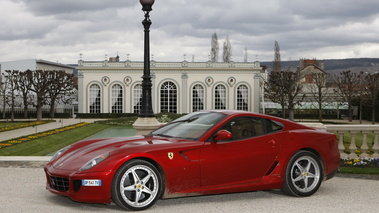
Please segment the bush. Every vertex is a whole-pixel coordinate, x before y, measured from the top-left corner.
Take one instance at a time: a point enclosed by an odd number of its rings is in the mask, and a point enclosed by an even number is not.
[[[101,117],[103,118],[107,118],[107,120],[104,120],[96,121],[96,123],[111,125],[131,126],[136,120],[138,118],[137,114],[124,114],[122,114],[127,116],[125,116],[116,118],[108,117]],[[158,122],[163,123],[167,123],[176,119],[183,116],[185,114],[180,114],[165,112],[161,113],[159,113],[155,115]],[[97,115],[104,116],[109,114],[94,114]],[[84,118],[88,118],[90,117],[86,117]],[[83,118],[85,117],[80,117]]]
[[[72,114],[70,113],[54,113],[54,118],[71,118],[72,116]],[[28,114],[28,118],[26,119],[35,119],[37,116],[35,112],[29,112]],[[17,119],[24,119],[24,113],[15,113],[14,116]],[[51,114],[48,112],[43,112],[42,114],[42,118],[47,118],[47,119],[51,118]],[[5,117],[6,119],[10,119],[11,115],[10,113],[5,113]]]
[[[131,113],[78,113],[76,117],[77,118],[106,118],[104,119],[111,118],[122,118],[133,117],[137,117],[138,115],[139,114]]]

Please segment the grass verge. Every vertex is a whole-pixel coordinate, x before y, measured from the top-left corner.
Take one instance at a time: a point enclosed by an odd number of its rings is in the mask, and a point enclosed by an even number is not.
[[[51,135],[33,140],[19,144],[9,147],[5,147],[0,150],[0,156],[45,156],[58,150],[68,145],[81,140],[87,137],[110,127],[109,125],[99,124],[94,123],[78,128],[56,134]]]
[[[3,132],[18,129],[28,127],[35,126],[51,122],[55,122],[55,120],[44,120],[40,121],[21,121],[7,122],[3,122],[5,121],[0,122],[0,132]]]
[[[377,168],[366,168],[348,167],[340,167],[339,169],[339,173],[354,174],[360,174],[375,175],[379,175],[379,169]]]

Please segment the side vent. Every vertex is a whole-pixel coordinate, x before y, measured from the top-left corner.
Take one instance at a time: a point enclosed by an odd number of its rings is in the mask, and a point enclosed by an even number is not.
[[[279,162],[277,161],[275,161],[268,171],[265,176],[267,176],[271,174],[274,169],[275,169]]]

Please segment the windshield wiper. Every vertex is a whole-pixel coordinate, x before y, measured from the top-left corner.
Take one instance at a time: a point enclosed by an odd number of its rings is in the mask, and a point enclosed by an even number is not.
[[[156,136],[167,137],[172,138],[174,137],[170,135],[160,134],[153,134],[152,135]]]
[[[191,122],[198,119],[200,117],[194,117],[192,118],[191,118],[183,120],[179,120],[168,123],[168,124],[181,123],[187,122]]]

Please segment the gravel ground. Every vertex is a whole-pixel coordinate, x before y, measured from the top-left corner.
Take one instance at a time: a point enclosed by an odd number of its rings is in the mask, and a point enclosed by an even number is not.
[[[373,213],[378,211],[379,207],[378,195],[379,189],[379,180],[364,176],[352,178],[351,176],[338,174],[338,176],[323,183],[318,192],[311,197],[301,198],[290,197],[283,194],[278,190],[263,191],[207,196],[181,198],[164,200],[160,200],[151,208],[143,212],[169,213],[172,212],[179,212],[183,213],[190,212],[263,212],[267,213],[276,212],[299,212],[303,213],[312,212],[330,212],[337,213],[358,212]],[[52,194],[45,189],[45,176],[42,167],[45,162],[33,162],[29,164],[18,162],[18,164],[4,163],[0,166],[0,212],[34,212],[38,213],[51,212],[120,212],[125,211],[115,205],[91,204],[73,202],[68,198]]]

